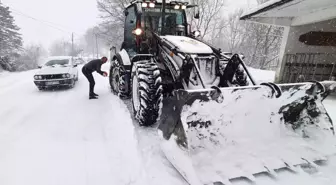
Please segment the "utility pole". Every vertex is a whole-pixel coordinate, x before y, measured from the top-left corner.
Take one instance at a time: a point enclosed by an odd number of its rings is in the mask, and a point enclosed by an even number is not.
[[[72,33],[72,47],[71,56],[74,57],[74,33]]]
[[[92,34],[92,40],[93,38],[92,42],[91,46],[92,44],[92,50],[93,48],[92,53],[92,58],[94,58],[95,52],[95,47],[93,43],[94,41],[94,36],[95,34],[93,29]]]
[[[66,52],[66,44],[64,40],[63,41],[63,55],[66,56],[67,55]]]
[[[98,53],[99,53],[98,50],[98,43],[97,34],[95,34],[96,44],[97,58],[99,58]]]

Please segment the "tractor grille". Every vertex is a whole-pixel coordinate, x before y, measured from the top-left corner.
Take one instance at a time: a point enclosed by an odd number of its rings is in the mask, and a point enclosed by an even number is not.
[[[47,80],[58,79],[62,79],[62,77],[63,79],[62,74],[57,74],[53,75],[40,75],[42,76],[42,80]]]
[[[206,73],[211,76],[215,75],[215,57],[210,56],[202,57],[199,56],[195,58],[195,61],[197,65],[201,72],[202,73]]]

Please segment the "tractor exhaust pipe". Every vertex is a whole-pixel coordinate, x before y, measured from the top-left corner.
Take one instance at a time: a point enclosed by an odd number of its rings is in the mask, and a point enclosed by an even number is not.
[[[165,14],[166,4],[166,0],[162,0],[162,15],[160,16],[162,16],[161,20],[162,18],[161,27],[161,35],[165,35],[165,26],[164,28],[165,24]]]

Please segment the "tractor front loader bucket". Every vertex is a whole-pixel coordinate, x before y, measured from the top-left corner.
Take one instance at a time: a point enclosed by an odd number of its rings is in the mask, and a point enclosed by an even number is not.
[[[332,83],[308,83],[276,85],[271,83],[262,84],[257,86],[198,90],[192,90],[188,91],[182,90],[175,91],[174,96],[165,103],[159,127],[159,134],[162,139],[161,146],[167,158],[186,180],[190,185],[214,185],[233,184],[239,181],[251,183],[257,183],[257,176],[263,174],[275,180],[278,172],[283,169],[293,172],[312,171],[319,168],[317,164],[328,161],[329,157],[336,154],[336,150],[333,123],[322,103],[327,96],[331,88],[336,86]]]

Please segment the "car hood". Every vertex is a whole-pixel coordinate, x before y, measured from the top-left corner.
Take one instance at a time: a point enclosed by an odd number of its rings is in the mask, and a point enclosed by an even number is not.
[[[52,67],[50,66],[45,66],[41,68],[37,73],[37,75],[43,75],[58,74],[62,74],[69,73],[71,67],[65,66],[67,67],[59,66]]]

